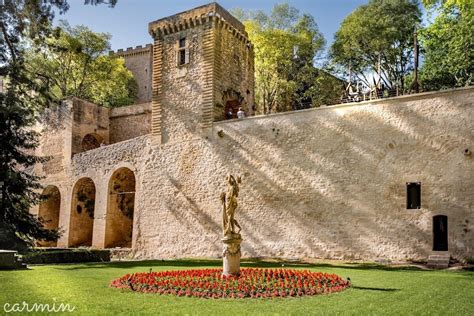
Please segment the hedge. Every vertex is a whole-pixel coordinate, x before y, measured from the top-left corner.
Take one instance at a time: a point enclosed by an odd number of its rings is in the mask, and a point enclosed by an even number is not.
[[[54,250],[48,249],[50,250],[38,250],[22,254],[23,262],[29,264],[39,264],[62,263],[70,263],[93,262],[106,262],[110,261],[110,251],[102,249],[64,249]]]

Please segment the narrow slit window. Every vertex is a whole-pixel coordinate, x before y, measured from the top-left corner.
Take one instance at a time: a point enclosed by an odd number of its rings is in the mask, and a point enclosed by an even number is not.
[[[420,209],[421,207],[421,183],[419,182],[408,182],[407,185],[407,209]]]
[[[178,47],[178,51],[177,58],[178,66],[181,66],[189,63],[189,51],[186,44],[186,38],[181,38],[179,41]]]

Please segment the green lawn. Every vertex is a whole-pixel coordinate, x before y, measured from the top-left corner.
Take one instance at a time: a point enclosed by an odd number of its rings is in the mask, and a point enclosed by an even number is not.
[[[83,314],[174,314],[227,315],[266,314],[294,315],[317,314],[383,314],[404,315],[408,314],[467,315],[474,315],[474,272],[464,271],[424,271],[412,268],[392,268],[367,264],[337,265],[324,263],[311,265],[299,264],[284,264],[288,267],[335,273],[343,277],[350,277],[354,287],[340,293],[302,298],[266,299],[214,300],[135,293],[109,288],[109,281],[130,272],[154,270],[183,269],[213,267],[220,266],[220,261],[198,260],[182,260],[180,261],[157,261],[91,264],[83,264],[32,266],[27,271],[0,271],[0,314],[4,314],[4,304],[22,303],[24,301],[31,305],[35,303],[68,303],[76,307],[76,312]],[[272,263],[243,263],[243,266],[280,267],[282,264]]]

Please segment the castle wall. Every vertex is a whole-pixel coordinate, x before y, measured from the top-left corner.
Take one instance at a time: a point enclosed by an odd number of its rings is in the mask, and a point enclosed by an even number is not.
[[[162,105],[161,114],[161,130],[163,143],[169,142],[186,141],[191,139],[196,136],[196,132],[200,129],[200,124],[202,120],[201,109],[201,105],[203,101],[203,90],[206,84],[206,76],[210,76],[203,67],[204,60],[203,51],[205,45],[204,38],[212,29],[210,24],[203,24],[192,28],[184,30],[164,36],[161,42],[161,53],[162,57],[161,76],[162,93],[160,99]],[[181,38],[185,38],[189,57],[189,63],[178,67],[177,54],[177,49],[178,43]]]
[[[137,98],[134,102],[137,104],[150,102],[152,97],[152,73],[153,69],[152,64],[153,46],[148,43],[145,47],[139,46],[135,48],[129,48],[125,50],[120,49],[115,53],[116,55],[124,58],[126,68],[131,71],[137,84]]]
[[[130,106],[111,108],[109,120],[110,120],[109,130],[110,136],[110,143],[115,143],[134,138],[140,136],[148,134],[151,132],[151,103],[145,103],[143,104],[138,104]]]
[[[225,189],[225,175],[230,172],[243,177],[236,217],[243,229],[242,256],[354,258],[424,259],[432,252],[432,217],[440,214],[448,216],[449,252],[456,258],[474,257],[474,176],[474,157],[463,152],[474,148],[474,88],[466,88],[376,101],[307,110],[215,123],[207,136],[202,136],[200,129],[168,130],[170,141],[162,145],[155,145],[150,134],[75,155],[65,182],[58,185],[62,196],[60,223],[67,230],[67,223],[71,210],[63,209],[63,205],[70,205],[70,191],[78,179],[90,176],[97,188],[94,226],[93,247],[104,247],[108,195],[107,186],[114,171],[122,167],[132,170],[136,178],[135,209],[132,246],[136,258],[155,258],[219,256],[222,250],[221,235],[222,213],[219,196]],[[420,181],[422,188],[421,209],[406,209],[406,183]],[[188,122],[179,122],[183,128],[196,122],[191,114]],[[188,133],[193,136],[183,142],[182,136],[171,133]],[[57,245],[67,244],[66,236]]]
[[[73,116],[72,123],[72,132],[71,155],[73,155],[85,151],[83,143],[85,136],[89,134],[94,136],[99,143],[108,144],[109,142],[109,108],[101,107],[93,103],[79,99],[74,98],[69,102],[73,102],[72,111]]]
[[[223,120],[227,101],[233,101],[233,107],[241,106],[247,110],[247,114],[251,114],[249,103],[253,105],[253,49],[243,25],[215,2],[149,23],[149,30],[154,40],[153,50],[152,107],[152,132],[154,145],[177,141],[187,141],[198,135],[197,130],[211,127],[213,121]]]
[[[220,121],[225,119],[225,106],[228,101],[237,100],[240,105],[247,115],[252,115],[253,111],[252,107],[254,104],[254,61],[253,48],[247,40],[237,36],[232,28],[229,28],[227,24],[218,21],[215,30],[215,53],[216,63],[215,76],[216,92],[213,110],[213,121]]]
[[[70,161],[71,155],[70,150],[71,146],[72,112],[72,105],[66,103],[62,106],[46,109],[39,122],[34,128],[40,135],[40,141],[35,153],[36,155],[47,159],[46,161],[35,166],[35,173],[40,176],[64,174]]]

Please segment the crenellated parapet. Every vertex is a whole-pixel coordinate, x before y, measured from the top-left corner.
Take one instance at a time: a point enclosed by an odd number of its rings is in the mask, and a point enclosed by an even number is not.
[[[115,55],[123,57],[127,57],[131,56],[142,55],[150,54],[152,52],[153,46],[152,44],[146,44],[145,46],[139,45],[135,47],[129,47],[126,49],[119,49],[116,51],[110,51],[109,54],[111,55]]]
[[[160,19],[149,23],[149,32],[152,37],[156,39],[164,36],[183,31],[214,21],[216,26],[224,27],[234,34],[235,37],[246,43],[251,44],[248,38],[248,35],[243,24],[218,4],[214,2],[209,4],[179,13],[172,16]]]
[[[167,17],[149,23],[149,32],[154,40],[153,51],[152,108],[152,133],[154,137],[154,143],[173,141],[190,138],[192,133],[206,133],[214,121],[225,119],[225,113],[231,111],[236,113],[241,107],[248,115],[252,115],[252,107],[254,100],[253,57],[253,47],[243,24],[234,17],[217,3],[212,3]]]

